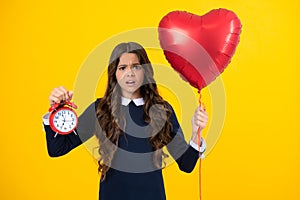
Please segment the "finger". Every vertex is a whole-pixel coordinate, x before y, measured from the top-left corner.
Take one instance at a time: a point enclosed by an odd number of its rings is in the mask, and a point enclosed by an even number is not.
[[[50,104],[52,105],[56,103],[60,103],[61,100],[59,98],[53,97],[50,99]]]
[[[199,107],[200,114],[201,113],[202,113],[206,115],[207,115],[206,108],[204,107]]]
[[[201,117],[197,117],[197,119],[196,117],[194,121],[197,126],[201,125],[202,124],[206,124],[208,121],[208,119]]]
[[[194,116],[196,118],[194,119],[203,120],[207,120],[208,118],[208,116],[206,112],[203,112],[197,111]]]
[[[204,123],[205,124],[209,121],[206,120],[196,120],[195,123],[195,125],[199,126],[200,125]]]
[[[50,99],[50,102],[54,102],[53,101],[57,103],[62,102],[60,101],[65,101],[66,97],[65,92],[66,94],[66,90],[62,87],[58,87],[60,88],[54,88],[51,92],[49,99]]]
[[[51,100],[50,99],[50,104],[51,106],[55,104],[55,101]]]
[[[203,112],[198,112],[200,113],[197,113],[194,115],[195,119],[202,120],[200,121],[207,120],[208,120],[208,116],[207,113]]]
[[[61,97],[64,101],[68,99],[69,97],[67,89],[62,86],[61,86],[55,90],[57,91],[57,92]]]
[[[199,115],[202,120],[208,120],[208,116],[207,113],[202,113]]]
[[[204,111],[204,108],[202,106],[198,106],[199,111]]]
[[[49,97],[50,103],[56,102],[58,98],[57,96],[58,95],[54,93],[56,93],[55,90],[52,90]]]
[[[202,111],[200,106],[198,107],[196,108],[198,109],[196,109],[194,114],[196,115],[200,115]]]
[[[70,101],[72,99],[73,95],[73,91],[69,91],[68,93],[69,97],[68,101]]]
[[[60,85],[59,89],[62,93],[63,91],[63,97],[65,101],[70,99],[69,94],[69,93],[65,87],[61,86]]]
[[[205,118],[208,118],[208,115],[206,111],[204,110],[200,110],[199,113],[199,115]]]
[[[206,107],[203,103],[201,106],[201,107],[203,111],[206,111]]]
[[[61,89],[57,88],[55,88],[51,93],[50,98],[57,98],[61,101],[64,101],[65,100],[65,96],[63,91]]]
[[[201,129],[205,128],[206,127],[206,123],[200,123],[199,126]]]

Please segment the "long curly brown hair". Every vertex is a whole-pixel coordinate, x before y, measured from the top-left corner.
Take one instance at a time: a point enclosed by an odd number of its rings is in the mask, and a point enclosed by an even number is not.
[[[101,173],[101,180],[104,180],[118,146],[119,137],[121,130],[125,130],[126,122],[121,103],[121,89],[116,78],[116,72],[120,56],[124,53],[132,53],[136,54],[144,71],[144,82],[140,89],[141,96],[143,97],[145,103],[143,106],[144,112],[143,117],[144,121],[150,125],[152,129],[150,141],[154,151],[153,158],[154,165],[158,168],[162,167],[161,161],[168,156],[161,149],[171,141],[171,124],[169,121],[171,115],[171,111],[166,101],[159,95],[156,83],[154,79],[154,74],[152,66],[145,50],[140,44],[133,42],[128,43],[122,43],[116,46],[112,52],[109,63],[108,70],[108,81],[106,91],[104,95],[100,100],[97,107],[97,117],[101,130],[96,132],[99,143],[99,150],[100,158],[98,162],[98,172]],[[154,104],[156,108],[154,112],[150,109]]]

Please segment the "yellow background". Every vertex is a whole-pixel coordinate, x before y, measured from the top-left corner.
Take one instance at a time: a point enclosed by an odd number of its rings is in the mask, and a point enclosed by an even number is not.
[[[0,199],[6,200],[15,199],[54,199],[58,200],[69,199],[97,199],[99,186],[96,164],[84,146],[79,147],[64,157],[56,158],[49,158],[46,151],[45,138],[41,123],[41,116],[48,110],[48,96],[52,88],[61,85],[72,89],[81,65],[91,51],[100,43],[112,36],[124,31],[144,27],[156,27],[163,16],[173,10],[185,10],[201,15],[212,9],[223,7],[232,10],[239,16],[243,25],[241,41],[231,63],[221,76],[226,90],[226,117],[221,136],[215,147],[203,162],[203,199],[211,200],[228,199],[234,200],[261,199],[280,200],[284,199],[295,200],[300,199],[299,186],[300,175],[299,118],[300,109],[299,102],[299,69],[298,65],[299,53],[299,5],[296,0],[279,1],[265,0],[246,1],[242,0],[198,0],[188,1],[184,0],[120,1],[39,1],[30,0],[26,1],[0,1],[0,32],[1,100],[1,137],[0,142],[1,164]],[[198,165],[192,174],[183,174],[174,163],[164,170],[166,190],[168,199],[198,199]],[[163,95],[167,98],[172,96],[162,89]],[[152,59],[163,55],[151,54]],[[180,113],[179,106],[174,107]],[[178,84],[187,84],[179,81]]]

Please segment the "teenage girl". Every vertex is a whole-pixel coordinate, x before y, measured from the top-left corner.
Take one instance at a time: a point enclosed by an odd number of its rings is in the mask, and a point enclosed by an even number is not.
[[[99,142],[98,152],[100,156],[98,170],[101,175],[99,199],[104,200],[166,200],[162,171],[164,160],[168,155],[161,149],[166,146],[170,154],[176,161],[180,170],[188,173],[193,170],[199,158],[205,150],[205,142],[201,137],[201,147],[199,153],[197,133],[198,128],[202,129],[207,125],[208,115],[204,109],[197,107],[192,118],[192,136],[189,143],[186,142],[172,106],[159,95],[154,77],[153,69],[144,48],[139,44],[131,42],[120,44],[115,47],[111,55],[108,68],[108,81],[105,94],[90,105],[79,118],[79,123],[76,130],[77,134],[57,135],[50,127],[47,113],[43,118],[46,134],[48,154],[52,157],[62,156],[95,135]],[[72,99],[73,93],[62,86],[52,90],[49,99],[51,104],[64,102]]]

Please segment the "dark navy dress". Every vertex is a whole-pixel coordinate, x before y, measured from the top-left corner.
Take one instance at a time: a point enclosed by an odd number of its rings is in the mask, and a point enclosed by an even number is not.
[[[149,141],[149,130],[150,126],[143,120],[143,105],[138,106],[132,101],[128,105],[123,107],[126,120],[126,130],[123,130],[119,138],[118,149],[115,154],[110,168],[106,175],[106,179],[100,183],[99,199],[104,200],[166,200],[162,170],[155,167],[153,163],[153,149]],[[55,133],[51,129],[49,125],[44,125],[46,134],[48,154],[52,157],[62,156],[81,144],[93,136],[96,118],[95,115],[95,109],[99,101],[99,99],[87,108],[79,118],[79,123],[77,129],[78,136],[72,133],[68,135],[58,135],[54,137]],[[193,170],[199,157],[199,152],[186,143],[183,134],[171,105],[172,115],[170,121],[172,125],[172,131],[171,135],[173,139],[167,146],[168,151],[176,161],[181,170],[188,173]]]

